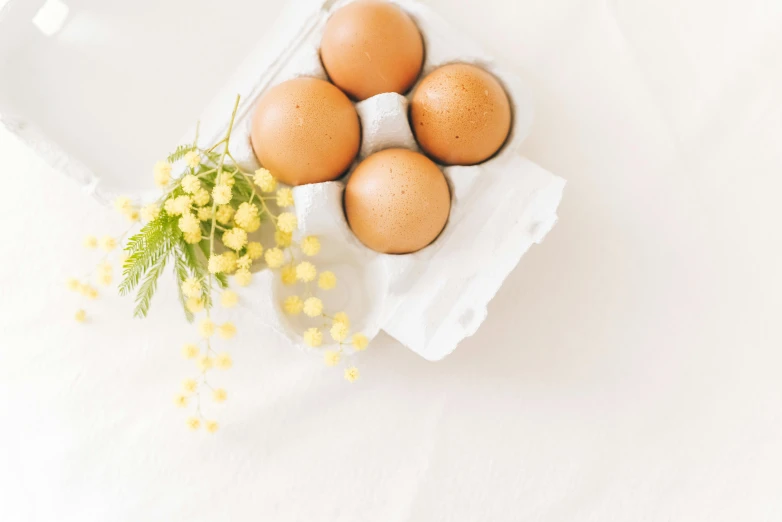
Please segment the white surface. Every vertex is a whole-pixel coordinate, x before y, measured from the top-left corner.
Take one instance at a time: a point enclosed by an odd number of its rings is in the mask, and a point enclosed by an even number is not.
[[[282,340],[237,316],[240,330],[233,352],[237,367],[219,378],[232,395],[214,414],[225,427],[217,437],[187,433],[170,399],[189,367],[177,352],[191,330],[180,320],[170,286],[146,322],[128,320],[131,304],[118,298],[102,298],[94,322],[86,329],[71,322],[76,297],[64,292],[61,281],[92,258],[78,247],[85,231],[106,232],[121,222],[31,155],[5,132],[0,133],[6,196],[0,215],[8,225],[1,253],[0,350],[0,477],[3,520],[265,520],[416,521],[461,520],[612,521],[760,521],[781,519],[782,417],[781,247],[782,89],[782,4],[776,1],[688,0],[481,2],[435,0],[442,14],[518,67],[536,95],[537,119],[523,150],[530,159],[570,181],[558,224],[542,246],[532,249],[490,305],[487,323],[443,362],[431,364],[390,342],[376,342],[359,361],[363,380],[348,387],[335,372],[301,352],[281,349]]]

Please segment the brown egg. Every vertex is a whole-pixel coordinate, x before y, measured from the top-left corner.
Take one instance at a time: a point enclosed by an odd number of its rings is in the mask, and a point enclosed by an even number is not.
[[[450,212],[450,191],[444,175],[432,161],[422,154],[405,149],[388,149],[369,156],[356,167],[350,178],[345,191],[345,208],[348,221],[353,232],[367,247],[382,253],[403,254],[417,251],[431,243],[444,228]]]
[[[325,81],[313,78],[296,78],[282,83],[268,90],[259,101],[253,118],[251,135],[252,147],[259,162],[281,181],[290,185],[299,185],[334,180],[347,170],[358,152],[360,143],[360,125],[356,110],[345,94],[333,85]]]
[[[391,3],[377,0],[359,0],[339,9],[328,19],[322,39],[320,51],[322,62],[332,82],[355,99],[363,100],[379,93],[391,92],[404,93],[413,85],[421,70],[424,53],[422,37],[414,22],[402,9]]]
[[[411,102],[410,114],[412,127],[418,143],[425,152],[444,164],[469,165],[481,162],[489,158],[501,148],[509,133],[511,122],[511,111],[508,97],[500,83],[493,75],[478,67],[465,64],[452,64],[438,68],[423,79],[416,89]]]

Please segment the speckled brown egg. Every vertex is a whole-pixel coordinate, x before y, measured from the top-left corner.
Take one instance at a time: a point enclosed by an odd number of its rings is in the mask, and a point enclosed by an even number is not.
[[[252,123],[251,139],[254,152],[259,162],[281,181],[290,185],[299,185],[334,180],[347,170],[358,152],[360,143],[360,125],[356,110],[345,94],[333,85],[325,81],[313,78],[296,78],[282,83],[268,90],[259,100]]]
[[[345,191],[345,211],[351,228],[360,241],[373,250],[383,253],[402,254],[415,252],[430,244],[443,230],[450,212],[450,191],[444,176],[435,163],[422,154],[405,149],[388,149],[369,156],[357,166],[350,178]]]
[[[390,92],[404,93],[412,86],[420,73],[423,61],[424,51],[421,34],[410,16],[394,4],[377,0],[359,0],[337,10],[328,20],[321,43],[320,53],[322,62],[332,82],[355,99],[363,100],[379,93]]]
[[[472,165],[486,160],[499,150],[509,134],[511,122],[511,111],[508,97],[498,80],[488,72],[476,66],[465,64],[452,64],[438,68],[423,79],[415,90],[410,107],[410,120],[416,139],[423,150],[441,163],[455,165]]]

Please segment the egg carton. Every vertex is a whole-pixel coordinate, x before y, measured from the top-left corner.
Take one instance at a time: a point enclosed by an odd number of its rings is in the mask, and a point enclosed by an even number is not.
[[[520,156],[518,151],[532,124],[533,100],[518,77],[494,60],[420,1],[392,0],[416,21],[425,42],[425,62],[419,80],[439,66],[456,62],[472,63],[491,71],[502,83],[510,98],[513,114],[511,134],[501,150],[489,160],[476,166],[452,166],[442,168],[451,190],[452,204],[448,224],[436,241],[419,252],[401,256],[378,254],[364,247],[350,231],[342,208],[344,185],[356,164],[375,151],[396,147],[418,150],[407,116],[409,96],[385,92],[356,104],[362,127],[362,143],[358,159],[341,180],[298,187],[293,189],[300,226],[297,238],[312,234],[320,236],[323,247],[317,258],[318,269],[334,271],[340,280],[336,289],[320,293],[328,310],[346,311],[353,320],[352,329],[373,338],[381,329],[427,360],[438,360],[452,352],[460,341],[476,332],[486,316],[486,306],[532,243],[539,243],[555,223],[565,181]],[[263,42],[258,44],[202,110],[195,109],[192,121],[200,121],[201,144],[214,143],[223,137],[236,94],[242,95],[231,144],[232,154],[246,170],[258,168],[250,143],[250,125],[257,98],[270,87],[288,79],[305,76],[327,79],[317,49],[329,14],[351,0],[290,0],[273,23],[265,24]],[[129,195],[140,202],[156,200],[160,193],[148,186],[128,185],[139,176],[137,165],[101,166],[103,157],[91,157],[69,140],[59,141],[43,132],[38,123],[47,113],[28,114],[9,97],[4,83],[0,88],[0,123],[34,149],[43,159],[81,184],[85,192],[108,204],[119,194]],[[243,304],[249,313],[303,348],[301,332],[310,325],[307,318],[285,316],[279,305],[293,291],[281,284],[278,273],[262,269],[243,292]],[[37,42],[38,60],[47,64],[58,63],[57,39],[45,41],[22,21],[42,5],[59,4],[54,0],[17,0],[0,8],[0,63],[12,56],[19,42]],[[62,121],[64,114],[51,114],[49,130],[71,129],[66,134],[84,147],[99,139],[101,126],[74,120]],[[123,152],[126,139],[104,140],[103,146],[112,158]],[[75,99],[77,106],[97,114],[87,99]],[[195,125],[184,134],[181,143],[191,143]],[[262,237],[263,244],[273,243],[272,237]],[[132,126],[127,132],[144,132]]]
[[[486,162],[472,166],[447,166],[442,168],[451,190],[452,204],[448,223],[438,238],[423,250],[407,255],[386,255],[369,250],[351,232],[343,212],[343,190],[352,170],[363,159],[374,152],[393,147],[419,151],[408,121],[409,98],[416,86],[405,96],[394,93],[382,93],[355,104],[363,128],[360,154],[343,179],[293,188],[299,227],[296,237],[319,235],[323,247],[317,258],[318,269],[335,271],[339,282],[337,289],[319,294],[328,310],[346,311],[353,319],[352,329],[373,337],[382,330],[427,360],[439,360],[454,350],[460,341],[475,333],[486,317],[488,304],[530,245],[540,242],[555,223],[565,181],[518,155],[518,148],[529,132],[533,117],[532,99],[520,78],[491,58],[422,3],[412,0],[393,0],[414,19],[425,41],[425,61],[419,81],[428,73],[445,64],[458,62],[475,64],[493,73],[502,83],[510,99],[513,113],[511,133],[501,150]],[[329,15],[352,0],[319,2],[289,25],[290,31],[270,47],[253,51],[237,73],[202,116],[202,121],[218,121],[230,110],[231,92],[243,95],[231,141],[231,154],[243,168],[253,170],[259,167],[251,148],[250,135],[254,105],[266,89],[287,80],[304,76],[329,80],[319,58],[319,42]],[[244,305],[262,322],[284,335],[294,344],[303,347],[302,333],[314,320],[286,315],[281,309],[282,300],[296,291],[282,285],[278,274],[263,269],[243,294]],[[216,141],[226,128],[215,124],[210,137]]]

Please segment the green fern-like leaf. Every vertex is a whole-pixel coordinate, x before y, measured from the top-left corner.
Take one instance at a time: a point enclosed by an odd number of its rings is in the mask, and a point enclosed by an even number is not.
[[[184,158],[187,153],[196,149],[194,145],[191,144],[187,145],[182,145],[178,146],[176,150],[167,157],[167,161],[170,163],[173,163]]]
[[[253,191],[253,187],[248,179],[242,173],[237,171],[234,175],[235,184],[233,189],[237,190],[242,195],[242,199],[249,200],[251,196]]]
[[[136,306],[134,310],[134,317],[146,317],[151,303],[151,300],[157,288],[157,283],[159,278],[162,274],[167,262],[168,255],[171,251],[167,250],[165,254],[160,256],[150,268],[146,272],[143,280],[138,290],[136,297]]]
[[[221,154],[222,153],[211,151],[209,152],[205,152],[204,154],[209,160],[215,164],[218,164],[220,160]]]
[[[161,215],[160,217],[148,223],[136,234],[129,239],[125,248],[128,257],[123,265],[123,280],[119,286],[120,295],[127,295],[135,289],[146,272],[158,262],[161,257],[168,255],[175,241],[181,234],[176,227],[174,219],[166,215]]]
[[[208,276],[208,272],[206,264],[206,259],[199,258],[194,246],[194,245],[183,242],[181,248],[182,255],[187,267],[194,276],[202,280],[206,279]]]
[[[181,249],[181,254],[183,261],[192,275],[194,277],[203,282],[208,280],[210,275],[208,271],[205,259],[200,257],[194,245],[182,242]],[[202,295],[205,301],[205,306],[212,306],[211,296],[205,289]]]
[[[136,290],[136,307],[134,313],[135,317],[144,317],[148,313],[152,298],[157,288],[157,282],[167,263],[168,257],[172,255],[176,256],[176,246],[183,241],[181,232],[178,228],[176,218],[164,214],[148,223],[136,234],[129,239],[125,248],[128,257],[123,266],[123,279],[119,286],[120,295],[127,295]],[[179,278],[182,272],[175,267],[175,271]],[[186,279],[187,275],[186,269],[184,273]]]
[[[214,274],[215,279],[218,283],[220,287],[224,289],[228,287],[228,280],[226,275],[222,273],[217,273],[219,274]]]
[[[186,244],[183,240],[178,246],[175,257],[174,267],[177,278],[177,287],[179,300],[182,305],[187,321],[192,322],[194,318],[193,313],[188,309],[185,297],[182,288],[183,284],[189,276],[188,267],[185,261],[184,254],[182,250],[182,244]]]

